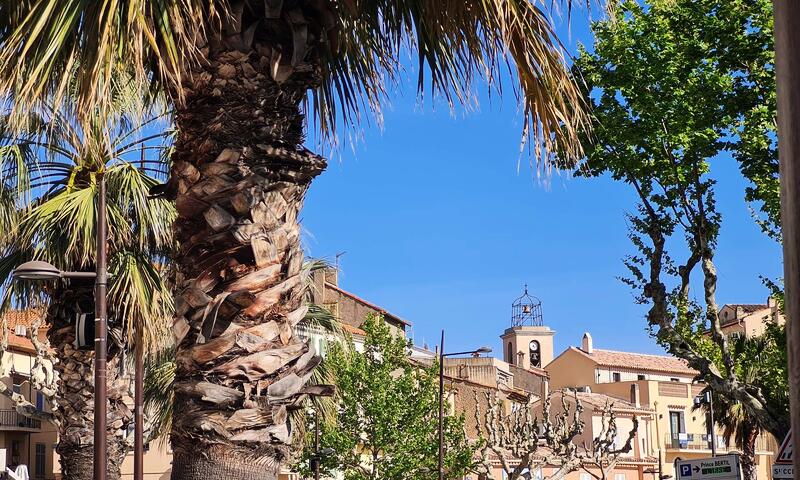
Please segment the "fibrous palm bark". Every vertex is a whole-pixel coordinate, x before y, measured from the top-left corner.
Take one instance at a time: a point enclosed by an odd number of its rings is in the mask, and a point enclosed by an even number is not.
[[[206,60],[186,76],[185,104],[175,111],[180,134],[175,146],[171,185],[177,195],[178,218],[175,231],[180,248],[177,257],[176,339],[177,357],[174,416],[171,437],[174,454],[172,479],[225,478],[231,480],[276,479],[278,465],[287,458],[291,432],[287,413],[310,388],[304,386],[319,358],[311,348],[292,335],[292,327],[304,317],[306,309],[302,304],[300,229],[297,218],[306,191],[313,178],[325,169],[325,160],[303,148],[303,117],[300,107],[308,89],[318,81],[317,68],[307,63],[295,64],[291,78],[279,85],[270,73],[272,51],[257,44],[250,48],[211,48],[204,52]]]
[[[742,426],[742,452],[741,456],[742,472],[744,480],[758,480],[756,458],[757,442],[760,430],[754,421],[745,420]]]
[[[94,418],[93,351],[75,348],[75,314],[79,311],[90,311],[93,304],[92,283],[59,288],[52,294],[52,301],[46,315],[49,326],[48,340],[55,348],[55,354],[59,361],[55,366],[61,379],[58,385],[58,405],[54,411],[59,433],[59,441],[56,447],[61,466],[61,477],[65,480],[92,480]],[[134,416],[126,404],[131,402],[128,392],[128,381],[119,374],[120,348],[110,341],[108,360],[108,471],[108,479],[115,480],[121,479],[121,465],[127,451],[124,435]]]

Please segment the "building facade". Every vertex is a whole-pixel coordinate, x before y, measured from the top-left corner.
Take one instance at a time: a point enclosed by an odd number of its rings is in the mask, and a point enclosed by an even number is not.
[[[695,399],[706,386],[693,380],[698,373],[687,366],[684,361],[670,356],[650,355],[599,349],[595,348],[590,334],[585,333],[580,347],[569,347],[546,367],[551,379],[551,387],[555,389],[576,388],[631,402],[652,410],[655,420],[642,434],[642,452],[648,456],[656,458],[658,462],[656,472],[675,478],[674,465],[676,461],[711,457],[711,436],[708,432],[706,418],[702,410],[695,409]],[[775,440],[765,434],[758,438],[757,449],[758,478],[768,480],[771,458],[775,450]],[[719,454],[737,451],[735,446],[727,445],[719,430],[714,432]]]
[[[19,465],[26,465],[30,478],[38,480],[49,480],[57,478],[54,467],[57,461],[55,450],[57,439],[57,428],[49,422],[26,417],[16,411],[14,402],[5,396],[0,396],[0,471],[5,472],[7,467],[13,470]],[[35,332],[31,331],[39,313],[32,311],[8,311],[3,320],[7,329],[8,344],[2,355],[0,370],[4,375],[0,379],[9,390],[22,395],[40,411],[50,412],[50,408],[45,399],[44,395],[33,388],[30,381],[32,369],[36,355],[36,351],[28,335],[36,335],[43,340],[46,334],[44,327]]]

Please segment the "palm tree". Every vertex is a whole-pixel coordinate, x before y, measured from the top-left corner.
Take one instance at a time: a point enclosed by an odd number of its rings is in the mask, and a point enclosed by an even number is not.
[[[765,430],[758,417],[751,414],[741,402],[728,396],[716,393],[707,386],[701,393],[701,398],[706,399],[706,392],[710,391],[713,396],[714,416],[715,427],[720,428],[726,444],[733,445],[741,449],[741,460],[744,480],[757,480],[757,474],[756,451],[758,438]],[[761,353],[768,349],[770,340],[765,337],[738,337],[732,341],[733,354],[737,361],[737,372],[742,381],[751,385],[756,382],[758,377],[769,373],[759,357]],[[702,409],[706,415],[707,420],[710,416],[710,404],[704,401],[694,406],[694,410]]]
[[[163,441],[171,430],[174,407],[174,393],[172,387],[175,380],[176,367],[175,350],[173,345],[169,345],[150,357],[145,366],[144,389],[144,408],[148,421],[149,439]],[[306,329],[315,330],[346,345],[346,335],[342,329],[339,320],[327,309],[313,303],[312,291],[314,287],[312,276],[314,272],[330,268],[329,264],[324,261],[316,259],[304,262],[302,278],[305,292],[304,302],[308,307],[305,317],[298,324],[295,330]],[[335,403],[330,395],[311,395],[306,400],[307,406],[321,414],[321,418],[327,423],[332,422],[337,414]],[[323,362],[313,372],[309,385],[315,386],[322,390],[327,390],[337,382]],[[297,430],[304,431],[306,423],[306,409],[297,409],[291,412],[294,418],[293,427]],[[298,436],[301,442],[306,436],[301,434]]]
[[[170,132],[162,130],[164,113],[139,109],[139,91],[123,85],[115,94],[115,106],[105,115],[95,117],[91,126],[80,128],[69,103],[56,110],[52,105],[28,113],[27,123],[15,131],[2,128],[0,152],[3,180],[0,189],[8,199],[3,217],[13,218],[3,237],[0,277],[8,281],[11,271],[26,260],[45,260],[64,270],[93,270],[96,247],[94,242],[96,225],[95,202],[98,175],[105,175],[108,187],[109,225],[109,359],[108,364],[109,406],[109,479],[119,478],[121,463],[127,451],[125,436],[134,414],[126,406],[128,384],[121,372],[121,352],[133,343],[133,331],[142,332],[145,346],[159,345],[167,334],[172,302],[157,261],[172,248],[171,224],[175,219],[174,207],[167,201],[147,202],[148,190],[158,183],[158,166],[165,170],[166,164],[156,154],[164,148],[160,141]],[[19,282],[6,283],[4,307],[12,303],[23,306],[43,300],[47,303],[48,340],[55,350],[55,366],[61,380],[50,386],[56,405],[54,416],[59,429],[58,451],[64,480],[92,479],[93,427],[92,352],[75,347],[75,322],[77,314],[93,312],[92,282],[74,280],[64,284],[41,285]]]
[[[119,67],[167,91],[174,104],[177,130],[170,181],[160,192],[176,201],[177,280],[174,331],[177,335],[175,406],[183,414],[172,423],[173,478],[274,479],[279,465],[287,458],[291,432],[288,411],[299,407],[317,358],[292,335],[292,327],[305,316],[299,277],[302,261],[298,215],[309,183],[326,168],[326,160],[303,147],[306,114],[331,139],[339,124],[355,125],[367,114],[377,114],[388,92],[395,90],[405,69],[402,60],[417,52],[418,89],[455,104],[471,104],[473,88],[479,79],[502,92],[502,78],[510,72],[525,117],[524,132],[533,159],[545,161],[555,149],[574,159],[580,155],[578,132],[588,123],[579,92],[565,67],[562,52],[546,14],[533,0],[138,0],[3,0],[0,5],[0,93],[15,98],[17,116],[47,96],[59,99],[65,87],[63,72],[78,68],[79,109],[84,119],[107,104],[110,73]]]

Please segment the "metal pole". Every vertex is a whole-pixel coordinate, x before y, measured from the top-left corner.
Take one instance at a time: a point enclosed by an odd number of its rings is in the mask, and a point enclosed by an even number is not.
[[[443,423],[444,410],[443,406],[444,392],[444,331],[442,329],[439,354],[439,374],[438,423],[438,480],[444,480],[444,446]]]
[[[106,434],[107,412],[107,318],[107,267],[106,248],[107,240],[106,183],[103,173],[97,173],[97,179],[99,191],[97,207],[97,243],[95,297],[95,339],[94,380],[95,391],[94,406],[94,449],[93,476],[94,480],[106,480],[107,470],[107,441]]]
[[[319,443],[320,439],[319,434],[319,417],[318,412],[315,411],[315,453],[314,476],[315,480],[320,480],[320,456]]]
[[[711,443],[712,457],[717,457],[717,446],[715,430],[714,412],[713,395],[710,390],[706,392],[708,397],[710,414],[710,419],[709,430],[711,437]]]
[[[787,316],[787,344],[791,414],[791,425],[796,439],[800,434],[800,2],[787,0],[773,0],[774,12],[775,59],[776,73],[778,142],[780,163],[781,211],[784,259],[785,312]],[[800,471],[800,455],[794,455],[795,472]]]
[[[144,448],[143,435],[144,431],[143,402],[143,388],[144,366],[143,354],[144,352],[142,325],[138,325],[135,348],[134,395],[135,410],[134,441],[134,480],[143,480],[143,460]]]

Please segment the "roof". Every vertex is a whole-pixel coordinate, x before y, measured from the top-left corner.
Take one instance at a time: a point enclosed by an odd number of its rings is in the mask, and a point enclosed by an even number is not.
[[[688,366],[686,361],[673,356],[661,355],[656,355],[596,349],[590,354],[577,347],[569,347],[574,350],[590,358],[598,365],[608,367],[614,367],[626,370],[637,370],[654,372],[671,373],[695,376],[699,373]]]
[[[350,324],[341,323],[340,325],[342,329],[343,330],[351,334],[352,335],[356,335],[365,336],[368,334],[362,329],[349,325]]]
[[[36,319],[40,317],[41,313],[32,309],[25,310],[13,310],[6,312],[5,317],[8,328],[13,331],[18,325],[25,326],[26,328],[30,328]]]
[[[761,310],[769,308],[768,304],[727,304],[723,306],[723,308],[726,306],[735,309],[741,308],[745,313],[752,313]]]
[[[574,398],[576,395],[578,399],[585,407],[590,406],[597,410],[602,410],[607,405],[612,405],[614,411],[624,410],[651,413],[655,411],[651,408],[642,406],[638,407],[628,401],[615,397],[600,393],[592,392],[584,392],[566,391],[562,390],[553,393],[554,395],[559,394],[566,394],[568,398]]]
[[[36,351],[32,341],[26,337],[19,336],[14,333],[17,326],[25,326],[28,330],[41,313],[32,309],[27,310],[12,310],[5,313],[5,319],[8,331],[8,347],[14,349],[29,353],[35,353]],[[41,328],[45,328],[43,324]]]
[[[329,282],[325,282],[325,286],[334,290],[364,305],[377,311],[387,317],[407,326],[411,326],[411,323],[389,312],[385,309],[363,299],[358,296],[339,287]]]

